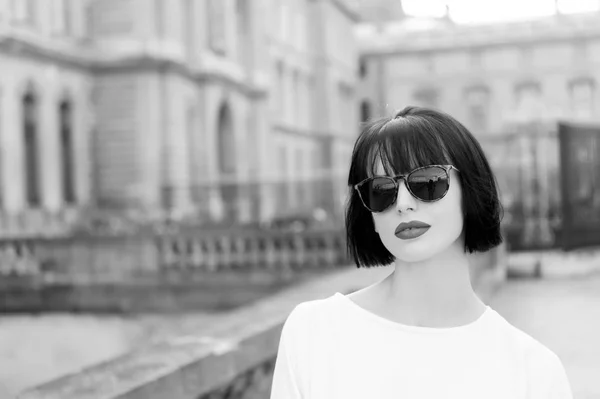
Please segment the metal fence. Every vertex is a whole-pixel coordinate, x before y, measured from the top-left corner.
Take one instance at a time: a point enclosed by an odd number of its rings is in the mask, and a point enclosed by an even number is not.
[[[316,173],[312,176],[298,177],[286,180],[252,181],[239,180],[223,180],[190,185],[185,187],[167,186],[162,188],[163,207],[175,220],[178,216],[188,222],[192,220],[198,224],[240,225],[274,223],[315,218],[319,220],[326,220],[339,222],[343,221],[343,210],[347,189],[345,185],[345,175],[328,173]]]
[[[559,127],[560,156],[562,167],[561,187],[563,200],[562,205],[563,220],[561,240],[564,247],[569,249],[581,246],[600,245],[600,125],[561,123]]]
[[[600,218],[600,146],[598,142],[600,135],[600,126],[584,126],[572,123],[534,122],[511,126],[504,134],[480,140],[497,178],[504,210],[503,226],[511,250],[532,250],[552,248],[570,249],[592,245],[600,245],[600,231],[596,227]]]

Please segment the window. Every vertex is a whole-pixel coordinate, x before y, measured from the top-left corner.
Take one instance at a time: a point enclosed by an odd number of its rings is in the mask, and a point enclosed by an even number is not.
[[[532,82],[526,82],[516,86],[516,116],[518,120],[523,121],[538,119],[543,116],[544,109],[541,94],[541,89],[538,83]]]
[[[413,94],[413,98],[416,104],[417,105],[426,107],[437,108],[438,106],[439,94],[437,90],[433,88],[423,88],[418,90]]]
[[[306,183],[304,179],[306,175],[306,164],[305,153],[304,148],[296,148],[294,168],[294,176],[295,194],[294,192],[296,206],[305,206],[308,199],[306,193]]]
[[[73,31],[72,8],[73,4],[72,4],[71,0],[54,0],[53,7],[52,6],[53,18],[52,23],[54,32],[58,33],[71,34]]]
[[[289,164],[291,155],[289,150],[285,143],[279,143],[277,148],[278,156],[278,173],[276,176],[278,179],[277,189],[278,187],[278,196],[277,213],[282,213],[289,209],[293,194],[293,183],[290,174]]]
[[[306,125],[308,129],[312,129],[315,124],[316,90],[315,76],[309,76],[306,81],[306,100],[305,104],[306,110]]]
[[[236,0],[236,27],[237,33],[238,59],[241,63],[245,63],[247,61],[249,48],[248,43],[248,36],[249,32],[248,21],[248,5],[247,0]]]
[[[354,136],[354,133],[356,129],[355,122],[355,118],[358,117],[356,111],[356,104],[354,101],[353,89],[345,83],[340,82],[338,89],[338,98],[337,109],[338,123],[337,128],[341,130],[346,135]]]
[[[298,71],[294,71],[292,75],[292,92],[290,93],[291,101],[291,108],[292,114],[291,122],[297,127],[299,122],[301,118],[300,99],[300,79]]]
[[[580,79],[570,82],[570,92],[571,108],[573,116],[577,118],[591,118],[594,113],[594,94],[595,90],[594,81],[591,79]]]
[[[291,108],[293,101],[293,95],[291,86],[291,74],[289,70],[283,65],[281,72],[281,88],[280,92],[281,96],[281,109],[282,109],[280,121],[285,124],[289,123],[293,112]]]
[[[364,58],[360,58],[359,63],[359,76],[362,80],[363,79],[367,76],[368,71],[367,68],[367,63],[365,59]]]
[[[35,0],[12,0],[12,5],[13,13],[15,17],[18,21],[28,22],[33,24],[35,20]]]
[[[8,14],[9,14],[8,4],[7,4],[6,0],[0,0],[0,23],[7,19]]]
[[[203,195],[204,187],[200,187],[199,183],[202,179],[202,172],[206,167],[205,163],[206,159],[203,149],[199,144],[203,141],[201,136],[201,132],[198,128],[198,118],[196,110],[196,106],[193,102],[188,105],[185,117],[185,127],[188,152],[187,150],[189,172],[191,189],[191,196],[195,203],[200,203],[207,200]]]
[[[61,161],[62,178],[63,186],[63,199],[66,204],[72,204],[76,202],[74,171],[75,161],[74,163],[75,153],[74,152],[72,126],[73,126],[72,113],[72,107],[70,101],[64,100],[59,107],[59,119],[60,127]]]
[[[182,27],[183,41],[186,53],[189,58],[193,58],[196,51],[196,43],[195,39],[196,35],[195,28],[196,25],[195,20],[195,11],[193,5],[193,0],[185,0],[183,8],[184,15],[182,17]]]
[[[368,100],[363,100],[361,103],[361,121],[364,122],[368,121],[371,117],[371,108],[370,104]]]
[[[289,37],[290,23],[290,19],[289,0],[277,0],[281,2],[279,12],[280,10],[280,28],[281,28],[279,37],[281,41],[287,41]]]
[[[2,167],[3,163],[3,156],[4,152],[2,147],[2,143],[0,143],[0,208],[2,208],[4,204],[4,182],[2,178],[3,174],[2,175],[3,169]],[[0,137],[3,137],[2,124],[3,120],[2,117],[4,116],[2,106],[2,90],[0,87]]]
[[[285,121],[287,98],[286,83],[284,65],[280,61],[277,66],[277,99],[278,103],[277,105],[279,112],[279,122],[281,123]]]
[[[465,97],[466,95],[468,126],[474,134],[484,134],[488,133],[489,104],[490,98],[489,90],[485,87],[474,87],[466,90]]]
[[[24,160],[26,192],[25,195],[27,204],[32,207],[38,207],[41,203],[39,162],[38,139],[38,125],[37,100],[32,90],[28,90],[22,100],[22,108],[24,143]]]
[[[226,24],[225,17],[226,19],[225,6],[226,2],[222,0],[208,0],[207,24],[208,28],[209,47],[215,52],[222,55],[226,55]]]
[[[218,116],[218,130],[217,128],[218,141],[219,171],[224,175],[231,175],[235,173],[236,165],[236,153],[232,120],[231,112],[228,105],[225,103],[221,105]]]
[[[301,51],[305,51],[307,48],[308,31],[307,30],[307,17],[308,7],[306,0],[301,0],[298,5],[296,13],[297,33],[297,46]]]

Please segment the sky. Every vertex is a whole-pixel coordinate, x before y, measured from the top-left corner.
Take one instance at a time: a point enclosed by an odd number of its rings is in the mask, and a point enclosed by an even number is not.
[[[443,16],[448,3],[451,18],[456,22],[468,24],[475,23],[486,23],[535,18],[555,14],[555,0],[403,0],[402,4],[406,13],[410,15],[428,17],[426,16],[436,17]],[[600,0],[557,0],[558,11],[566,14],[600,10]]]

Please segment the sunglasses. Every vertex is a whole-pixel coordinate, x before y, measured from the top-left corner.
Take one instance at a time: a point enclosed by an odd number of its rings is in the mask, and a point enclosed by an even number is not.
[[[405,175],[400,175],[392,177],[386,176],[376,176],[370,177],[356,184],[354,188],[358,193],[363,205],[370,211],[375,213],[382,212],[396,202],[399,188],[398,180],[403,179],[407,189],[414,198],[424,202],[434,202],[443,198],[449,190],[450,184],[450,175],[449,171],[453,169],[460,172],[457,168],[451,165],[430,165],[417,168]]]

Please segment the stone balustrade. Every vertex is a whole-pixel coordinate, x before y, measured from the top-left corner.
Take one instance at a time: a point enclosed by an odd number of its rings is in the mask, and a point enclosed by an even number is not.
[[[173,311],[206,308],[210,309],[233,307],[271,292],[304,276],[329,270],[348,263],[344,233],[340,230],[320,230],[299,232],[250,229],[221,231],[179,231],[175,232],[123,234],[115,236],[81,236],[49,239],[14,239],[0,241],[0,284],[6,298],[0,305],[3,311],[42,311],[46,310],[69,311]],[[143,300],[151,291],[154,301]]]

